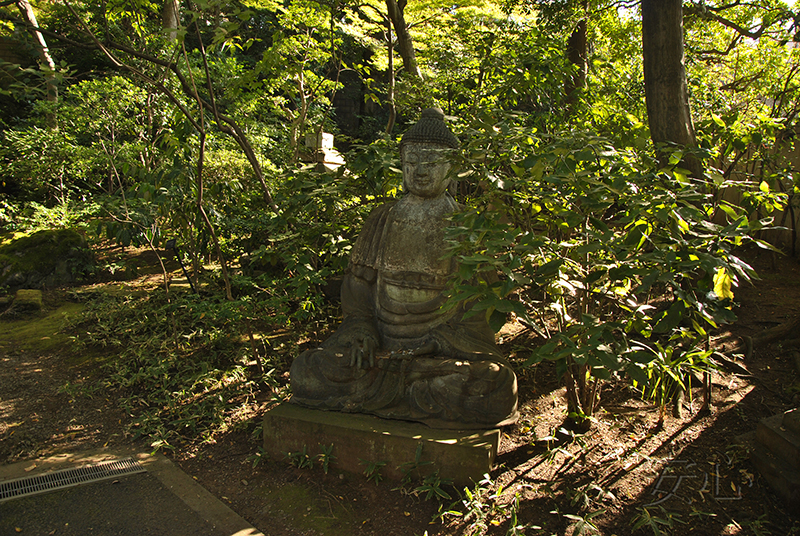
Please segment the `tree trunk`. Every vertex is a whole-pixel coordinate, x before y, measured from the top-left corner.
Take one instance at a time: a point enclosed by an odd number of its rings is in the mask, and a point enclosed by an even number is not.
[[[163,28],[166,32],[168,39],[173,40],[177,39],[177,29],[179,28],[180,18],[180,9],[177,0],[165,0],[164,7],[162,13],[162,20]]]
[[[392,24],[390,19],[387,19],[387,31],[386,36],[387,38],[388,68],[390,80],[389,87],[389,93],[390,113],[386,129],[386,133],[390,136],[396,119],[396,112],[395,89],[396,84],[394,68],[393,38],[392,31]]]
[[[55,72],[56,66],[51,56],[46,42],[43,35],[39,30],[38,23],[34,12],[28,0],[16,0],[16,4],[34,39],[40,60],[49,69],[49,73],[46,74],[47,100],[55,105],[58,100],[58,91],[55,79]],[[48,123],[52,128],[56,128],[56,122],[55,111],[53,110],[47,113],[47,119]]]
[[[582,4],[584,14],[583,18],[579,21],[567,41],[567,59],[573,67],[573,71],[567,78],[565,85],[565,93],[567,101],[567,105],[570,109],[577,101],[579,90],[585,87],[586,82],[588,50],[587,41],[587,23],[586,12],[588,8],[588,4],[585,0]]]
[[[417,62],[413,43],[404,16],[405,0],[400,0],[399,4],[396,0],[386,0],[387,10],[388,15],[394,27],[398,45],[398,50],[402,58],[405,71],[411,76],[416,78],[422,81],[422,75]]]
[[[682,4],[681,0],[641,0],[642,20],[642,35],[646,105],[651,136],[654,143],[670,143],[689,148],[696,147],[696,140],[690,113],[684,59]],[[684,164],[693,175],[702,177],[702,165],[696,158],[686,158]]]

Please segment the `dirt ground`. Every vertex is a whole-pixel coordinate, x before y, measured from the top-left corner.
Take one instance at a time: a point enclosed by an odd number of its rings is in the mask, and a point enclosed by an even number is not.
[[[747,254],[762,279],[737,289],[738,321],[715,332],[712,344],[733,361],[712,374],[712,411],[701,412],[702,390],[696,386],[681,418],[668,417],[662,427],[656,426],[660,410],[639,398],[623,380],[603,385],[601,407],[589,432],[574,438],[550,438],[564,420],[565,398],[553,365],[545,363],[519,372],[522,417],[518,423],[503,430],[500,451],[490,482],[477,485],[470,493],[445,487],[452,500],[427,500],[412,486],[370,482],[362,475],[293,467],[279,460],[266,460],[254,465],[260,441],[245,429],[220,435],[199,447],[167,453],[191,476],[263,532],[271,536],[308,535],[593,534],[654,534],[653,525],[666,534],[728,535],[741,534],[800,534],[800,514],[789,512],[749,461],[753,433],[760,419],[800,406],[800,349],[777,342],[757,347],[745,358],[742,339],[800,316],[800,265],[797,260],[760,251]],[[65,316],[80,314],[64,290],[46,293],[46,314],[23,319],[0,314],[0,464],[35,459],[63,452],[134,443],[126,433],[126,414],[117,407],[114,393],[97,388],[90,397],[76,395],[79,386],[86,393],[85,355],[76,355],[70,346],[69,334],[60,332]],[[521,326],[509,325],[501,343],[506,354],[521,362],[535,341]],[[272,403],[266,395],[251,410],[256,423]]]

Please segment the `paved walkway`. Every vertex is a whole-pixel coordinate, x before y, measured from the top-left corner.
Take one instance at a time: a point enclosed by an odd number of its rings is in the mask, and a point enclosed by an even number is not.
[[[189,535],[218,536],[264,536],[161,454],[154,455],[133,451],[116,450],[56,456],[48,459],[23,462],[0,467],[0,483],[33,477],[61,470],[100,464],[130,458],[137,461],[144,471],[48,491],[41,493],[0,500],[0,536],[65,536],[129,536],[152,535],[174,536]]]

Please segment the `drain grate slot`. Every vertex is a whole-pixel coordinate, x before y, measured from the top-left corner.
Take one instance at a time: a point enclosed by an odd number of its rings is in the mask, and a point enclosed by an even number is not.
[[[138,473],[147,471],[137,461],[132,458],[123,459],[55,471],[7,481],[0,482],[0,502],[16,498],[98,481],[128,474]]]

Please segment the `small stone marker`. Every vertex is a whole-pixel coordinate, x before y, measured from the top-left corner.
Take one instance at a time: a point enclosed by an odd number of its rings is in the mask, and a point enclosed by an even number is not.
[[[756,441],[759,448],[755,449],[752,455],[753,463],[765,479],[781,497],[785,500],[790,511],[796,514],[800,512],[800,409],[794,409],[783,413],[761,420],[756,431]]]
[[[12,305],[17,312],[37,312],[43,310],[43,298],[41,290],[33,289],[21,289],[16,292]]]
[[[307,134],[305,140],[305,146],[314,152],[310,155],[311,161],[318,162],[318,171],[335,171],[346,162],[343,157],[334,147],[334,138],[333,134],[319,131],[316,135],[312,134]]]
[[[290,404],[281,404],[265,414],[263,426],[264,449],[272,460],[285,460],[288,453],[304,452],[313,459],[322,452],[322,447],[333,445],[332,455],[336,457],[331,465],[332,470],[363,474],[369,463],[386,463],[380,468],[381,476],[398,481],[405,475],[400,466],[407,468],[414,463],[418,447],[422,444],[420,474],[426,475],[438,470],[440,478],[451,480],[456,486],[466,486],[481,480],[484,474],[490,471],[498,449],[500,433],[499,429],[483,431],[460,431],[434,429],[422,424],[403,421],[384,419],[368,415],[309,409]]]

